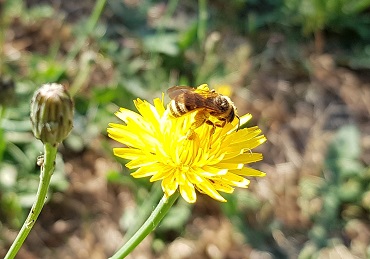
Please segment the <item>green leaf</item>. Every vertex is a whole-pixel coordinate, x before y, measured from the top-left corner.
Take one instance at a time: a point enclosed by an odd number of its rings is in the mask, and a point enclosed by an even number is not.
[[[1,127],[0,130],[0,163],[3,159],[3,157],[6,147],[6,141],[4,136],[5,134],[4,135],[4,131]]]
[[[24,216],[22,212],[22,208],[20,202],[19,197],[16,193],[12,192],[5,192],[0,198],[0,214],[2,214],[6,221],[8,221],[11,226],[18,228],[20,226]]]
[[[363,191],[362,186],[362,184],[357,180],[351,179],[346,182],[341,184],[338,191],[339,197],[342,202],[346,202],[353,203],[359,200],[362,196]]]
[[[351,159],[342,158],[335,161],[336,170],[338,173],[341,180],[342,181],[344,181],[350,178],[355,178],[353,177],[361,178],[365,175],[363,175],[364,171],[364,167],[363,164],[359,161]]]
[[[159,231],[174,230],[180,231],[184,229],[184,227],[190,216],[191,215],[192,207],[191,205],[184,201],[180,200],[176,206],[172,207],[168,214],[166,216],[160,224],[160,228],[158,229]]]
[[[195,22],[190,26],[189,26],[188,30],[187,30],[179,35],[179,39],[178,44],[181,51],[184,51],[192,45],[197,39],[197,34],[198,24],[199,23]]]
[[[328,154],[328,158],[331,159],[347,158],[348,159],[359,159],[361,152],[360,137],[360,133],[357,127],[353,125],[345,125],[339,129],[329,147]]]
[[[166,33],[168,34],[160,35],[152,35],[144,37],[143,42],[145,49],[150,52],[164,54],[171,56],[175,56],[179,54],[179,48],[177,44],[178,38],[178,34],[176,33]]]

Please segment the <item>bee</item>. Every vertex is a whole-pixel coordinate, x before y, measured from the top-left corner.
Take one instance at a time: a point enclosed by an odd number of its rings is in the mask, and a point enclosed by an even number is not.
[[[209,90],[205,84],[196,89],[188,86],[176,86],[169,88],[167,92],[172,101],[167,105],[171,115],[176,118],[184,115],[190,112],[196,112],[195,120],[191,126],[188,138],[191,139],[195,129],[199,127],[205,123],[214,127],[212,128],[211,134],[215,132],[215,127],[223,127],[228,123],[232,122],[236,118],[240,119],[236,113],[236,107],[229,97],[220,94],[213,90]]]

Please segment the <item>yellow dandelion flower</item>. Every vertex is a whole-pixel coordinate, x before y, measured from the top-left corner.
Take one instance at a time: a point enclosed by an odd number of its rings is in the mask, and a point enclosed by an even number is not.
[[[246,128],[237,130],[238,124],[238,118],[222,127],[214,128],[206,123],[195,129],[196,137],[191,139],[186,138],[194,120],[195,112],[190,112],[178,118],[173,118],[165,108],[163,101],[158,98],[153,100],[153,105],[146,101],[139,99],[133,101],[139,113],[123,108],[116,112],[116,116],[124,122],[124,124],[109,123],[108,136],[126,146],[121,148],[114,148],[114,154],[119,157],[130,160],[125,167],[136,170],[131,175],[136,178],[149,177],[151,182],[160,181],[165,196],[169,197],[178,189],[181,195],[187,202],[192,203],[196,202],[196,190],[222,202],[226,201],[219,192],[232,193],[235,187],[247,188],[250,181],[244,177],[249,176],[259,177],[265,175],[264,173],[246,166],[250,163],[262,160],[262,153],[253,153],[252,149],[266,141],[265,135],[261,135],[261,130],[257,127]],[[240,117],[241,126],[253,117],[249,114]]]

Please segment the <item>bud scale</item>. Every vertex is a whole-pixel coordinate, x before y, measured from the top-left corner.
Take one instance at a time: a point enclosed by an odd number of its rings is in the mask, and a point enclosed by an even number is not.
[[[40,139],[44,144],[48,143],[54,145],[56,145],[63,141],[69,134],[73,126],[73,102],[67,90],[60,84],[53,83],[51,84],[46,84],[40,87],[35,93],[31,102],[31,115],[30,115],[32,126],[32,130],[36,138]]]

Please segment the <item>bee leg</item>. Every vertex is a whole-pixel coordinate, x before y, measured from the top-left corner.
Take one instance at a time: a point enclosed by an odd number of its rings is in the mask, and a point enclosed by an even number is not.
[[[212,128],[210,132],[210,135],[213,135],[215,132],[217,124],[216,126],[212,121],[208,120],[207,119],[206,124],[207,124],[211,126],[212,126]]]
[[[213,124],[213,126],[210,132],[210,135],[213,135],[215,132],[216,128]]]
[[[207,121],[208,117],[206,113],[204,112],[199,111],[199,113],[198,111],[194,118],[194,122],[192,123],[191,128],[195,130],[195,129],[199,127]]]
[[[193,140],[196,136],[195,129],[196,129],[205,123],[208,117],[206,113],[198,111],[200,112],[196,113],[195,118],[194,116],[194,121],[191,125],[186,135],[187,139],[189,140]]]
[[[210,143],[212,143],[213,134],[215,133],[216,127],[216,126],[212,121],[208,120],[207,119],[206,124],[207,124],[213,127],[211,128],[210,133]],[[213,147],[210,145],[209,148],[210,149]]]
[[[190,128],[187,133],[186,135],[186,139],[189,140],[193,140],[195,139],[197,134],[195,133],[194,129]]]

